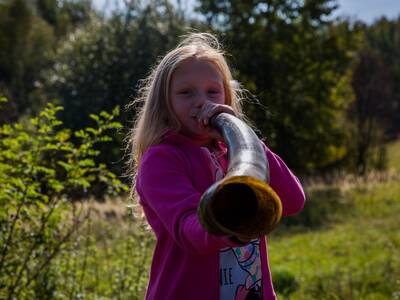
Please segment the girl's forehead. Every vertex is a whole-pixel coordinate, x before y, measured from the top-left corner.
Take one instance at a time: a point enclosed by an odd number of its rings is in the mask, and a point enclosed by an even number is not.
[[[184,61],[177,67],[172,76],[172,80],[184,80],[206,77],[211,79],[223,82],[223,77],[221,72],[217,65],[213,62],[209,60],[198,58],[191,58],[185,61]]]

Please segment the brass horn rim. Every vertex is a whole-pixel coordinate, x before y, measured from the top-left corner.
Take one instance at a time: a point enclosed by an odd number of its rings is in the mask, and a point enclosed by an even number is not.
[[[205,193],[202,197],[199,208],[200,216],[200,221],[207,231],[216,235],[227,235],[238,236],[238,232],[241,232],[240,237],[246,239],[253,239],[269,233],[275,228],[281,219],[282,211],[282,205],[279,197],[269,184],[253,176],[240,175],[236,176],[226,177],[212,185],[209,189],[209,193]],[[245,185],[251,189],[255,195],[257,200],[258,211],[264,211],[263,218],[259,217],[252,225],[257,228],[263,228],[262,232],[258,229],[257,234],[245,234],[244,232],[252,231],[247,228],[250,224],[242,224],[247,229],[243,230],[236,228],[233,230],[226,227],[219,221],[215,215],[215,205],[218,201],[214,201],[213,197],[226,187],[233,184],[238,185],[242,184]],[[265,212],[269,212],[267,217],[265,217]],[[243,202],[247,201],[243,198]]]

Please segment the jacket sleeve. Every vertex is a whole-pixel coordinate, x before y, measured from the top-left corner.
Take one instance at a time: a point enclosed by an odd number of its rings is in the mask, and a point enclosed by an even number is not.
[[[291,171],[286,165],[282,159],[276,154],[271,151],[268,147],[263,144],[269,164],[270,174],[270,185],[273,190],[277,193],[281,200],[283,209],[282,214],[284,216],[293,215],[299,213],[303,208],[305,201],[305,195],[303,189],[299,180]]]
[[[191,183],[187,168],[185,168],[186,162],[184,157],[176,149],[166,146],[160,146],[152,148],[146,152],[142,159],[137,176],[136,188],[140,197],[140,201],[150,207],[168,232],[174,240],[179,246],[187,251],[203,254],[211,253],[225,247],[234,247],[240,245],[234,242],[227,237],[219,237],[208,233],[202,226],[199,221],[197,213],[197,209],[201,195],[194,187]]]

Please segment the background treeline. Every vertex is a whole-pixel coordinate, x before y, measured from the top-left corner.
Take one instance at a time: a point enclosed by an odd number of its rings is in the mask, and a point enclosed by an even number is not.
[[[96,11],[90,0],[0,0],[0,93],[9,99],[7,107],[0,112],[0,123],[12,122],[40,111],[48,101],[64,106],[60,115],[65,127],[77,130],[88,125],[88,115],[111,110],[117,105],[124,107],[135,95],[140,80],[144,78],[160,56],[176,45],[181,35],[191,31],[210,31],[218,35],[224,44],[236,78],[254,95],[245,104],[245,111],[272,148],[278,153],[301,175],[325,174],[343,170],[364,174],[367,170],[386,167],[384,143],[397,137],[400,129],[400,89],[396,83],[400,78],[400,20],[379,19],[369,26],[358,21],[331,17],[338,3],[330,0],[296,1],[277,0],[269,1],[197,1],[196,13],[187,14],[183,9],[185,3],[179,2],[175,5],[168,1],[126,1],[123,9]],[[129,111],[123,111],[119,117],[125,129],[98,159],[119,174],[123,174],[123,139],[136,113],[134,108]]]
[[[400,144],[398,140],[400,127],[400,17],[395,20],[380,19],[369,25],[359,21],[333,17],[337,2],[329,0],[289,0],[251,1],[203,0],[196,2],[196,12],[188,14],[184,9],[189,3],[158,0],[123,0],[124,8],[98,11],[90,0],[0,0],[0,299],[143,299],[154,242],[154,236],[127,207],[128,178],[123,176],[125,171],[124,140],[135,116],[136,107],[123,109],[134,98],[140,83],[161,56],[177,44],[181,35],[191,31],[209,31],[217,34],[224,45],[235,76],[249,92],[244,103],[246,113],[273,150],[281,155],[304,183],[307,201],[303,212],[299,216],[283,219],[279,228],[269,236],[270,257],[275,289],[280,299],[338,299],[355,300],[400,299],[400,231],[398,219],[400,212]]]

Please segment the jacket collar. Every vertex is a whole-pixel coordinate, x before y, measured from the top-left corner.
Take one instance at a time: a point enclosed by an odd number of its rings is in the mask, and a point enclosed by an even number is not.
[[[172,130],[168,130],[164,135],[162,139],[163,143],[173,144],[179,146],[184,145],[186,146],[199,147],[193,140],[186,136],[176,131]],[[225,144],[221,141],[217,141],[215,144],[216,148],[216,153],[218,153],[218,156],[226,154],[228,150]]]

